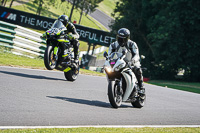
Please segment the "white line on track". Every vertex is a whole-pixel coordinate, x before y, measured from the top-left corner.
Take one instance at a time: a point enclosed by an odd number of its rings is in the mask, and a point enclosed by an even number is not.
[[[86,126],[0,126],[0,129],[29,129],[44,128],[85,128],[89,127],[100,128],[143,128],[147,127],[156,128],[168,128],[183,127],[192,127],[190,128],[200,127],[200,125],[100,125],[102,126],[98,125],[90,125]]]

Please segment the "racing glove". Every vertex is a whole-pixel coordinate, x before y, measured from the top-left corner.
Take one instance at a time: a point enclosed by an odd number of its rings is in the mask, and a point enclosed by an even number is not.
[[[69,33],[71,34],[67,34],[67,35],[70,40],[74,40],[76,38],[72,35],[74,34]]]
[[[43,33],[42,36],[39,37],[42,39],[44,39],[46,37],[46,33]]]

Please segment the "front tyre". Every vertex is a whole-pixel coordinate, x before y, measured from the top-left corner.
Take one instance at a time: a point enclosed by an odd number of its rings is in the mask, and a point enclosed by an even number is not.
[[[45,67],[49,70],[53,70],[56,66],[57,61],[55,60],[54,55],[54,50],[52,46],[47,46],[47,47],[44,54],[44,61]]]
[[[113,108],[117,108],[121,106],[122,100],[122,92],[121,92],[117,89],[117,85],[115,85],[117,84],[113,85],[113,81],[109,81],[108,86],[108,95],[109,101],[111,105]]]

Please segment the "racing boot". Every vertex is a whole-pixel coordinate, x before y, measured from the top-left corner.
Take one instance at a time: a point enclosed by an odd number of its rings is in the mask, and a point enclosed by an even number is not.
[[[79,61],[76,57],[74,60],[74,63],[78,65],[79,63]]]
[[[143,80],[142,72],[141,68],[137,68],[135,74],[138,81],[139,90],[138,93],[142,95],[146,94],[145,93],[145,89],[144,87]]]
[[[138,80],[138,85],[140,90],[137,92],[141,95],[144,95],[145,94],[145,90],[142,78],[141,80]]]
[[[76,58],[74,58],[74,63],[73,63],[75,68],[77,69],[79,65],[79,60]]]
[[[73,63],[75,68],[77,69],[79,65],[78,52],[77,50],[74,50],[74,63]]]
[[[78,49],[74,49],[74,63],[77,65],[79,65],[78,53]]]

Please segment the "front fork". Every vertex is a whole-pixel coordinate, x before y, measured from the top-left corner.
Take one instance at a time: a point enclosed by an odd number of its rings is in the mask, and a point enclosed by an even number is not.
[[[115,79],[115,86],[117,87],[116,92],[117,90],[116,94],[121,95],[123,95],[122,83],[120,79]]]
[[[58,59],[58,55],[59,47],[55,46],[54,49],[54,57],[57,62]]]

